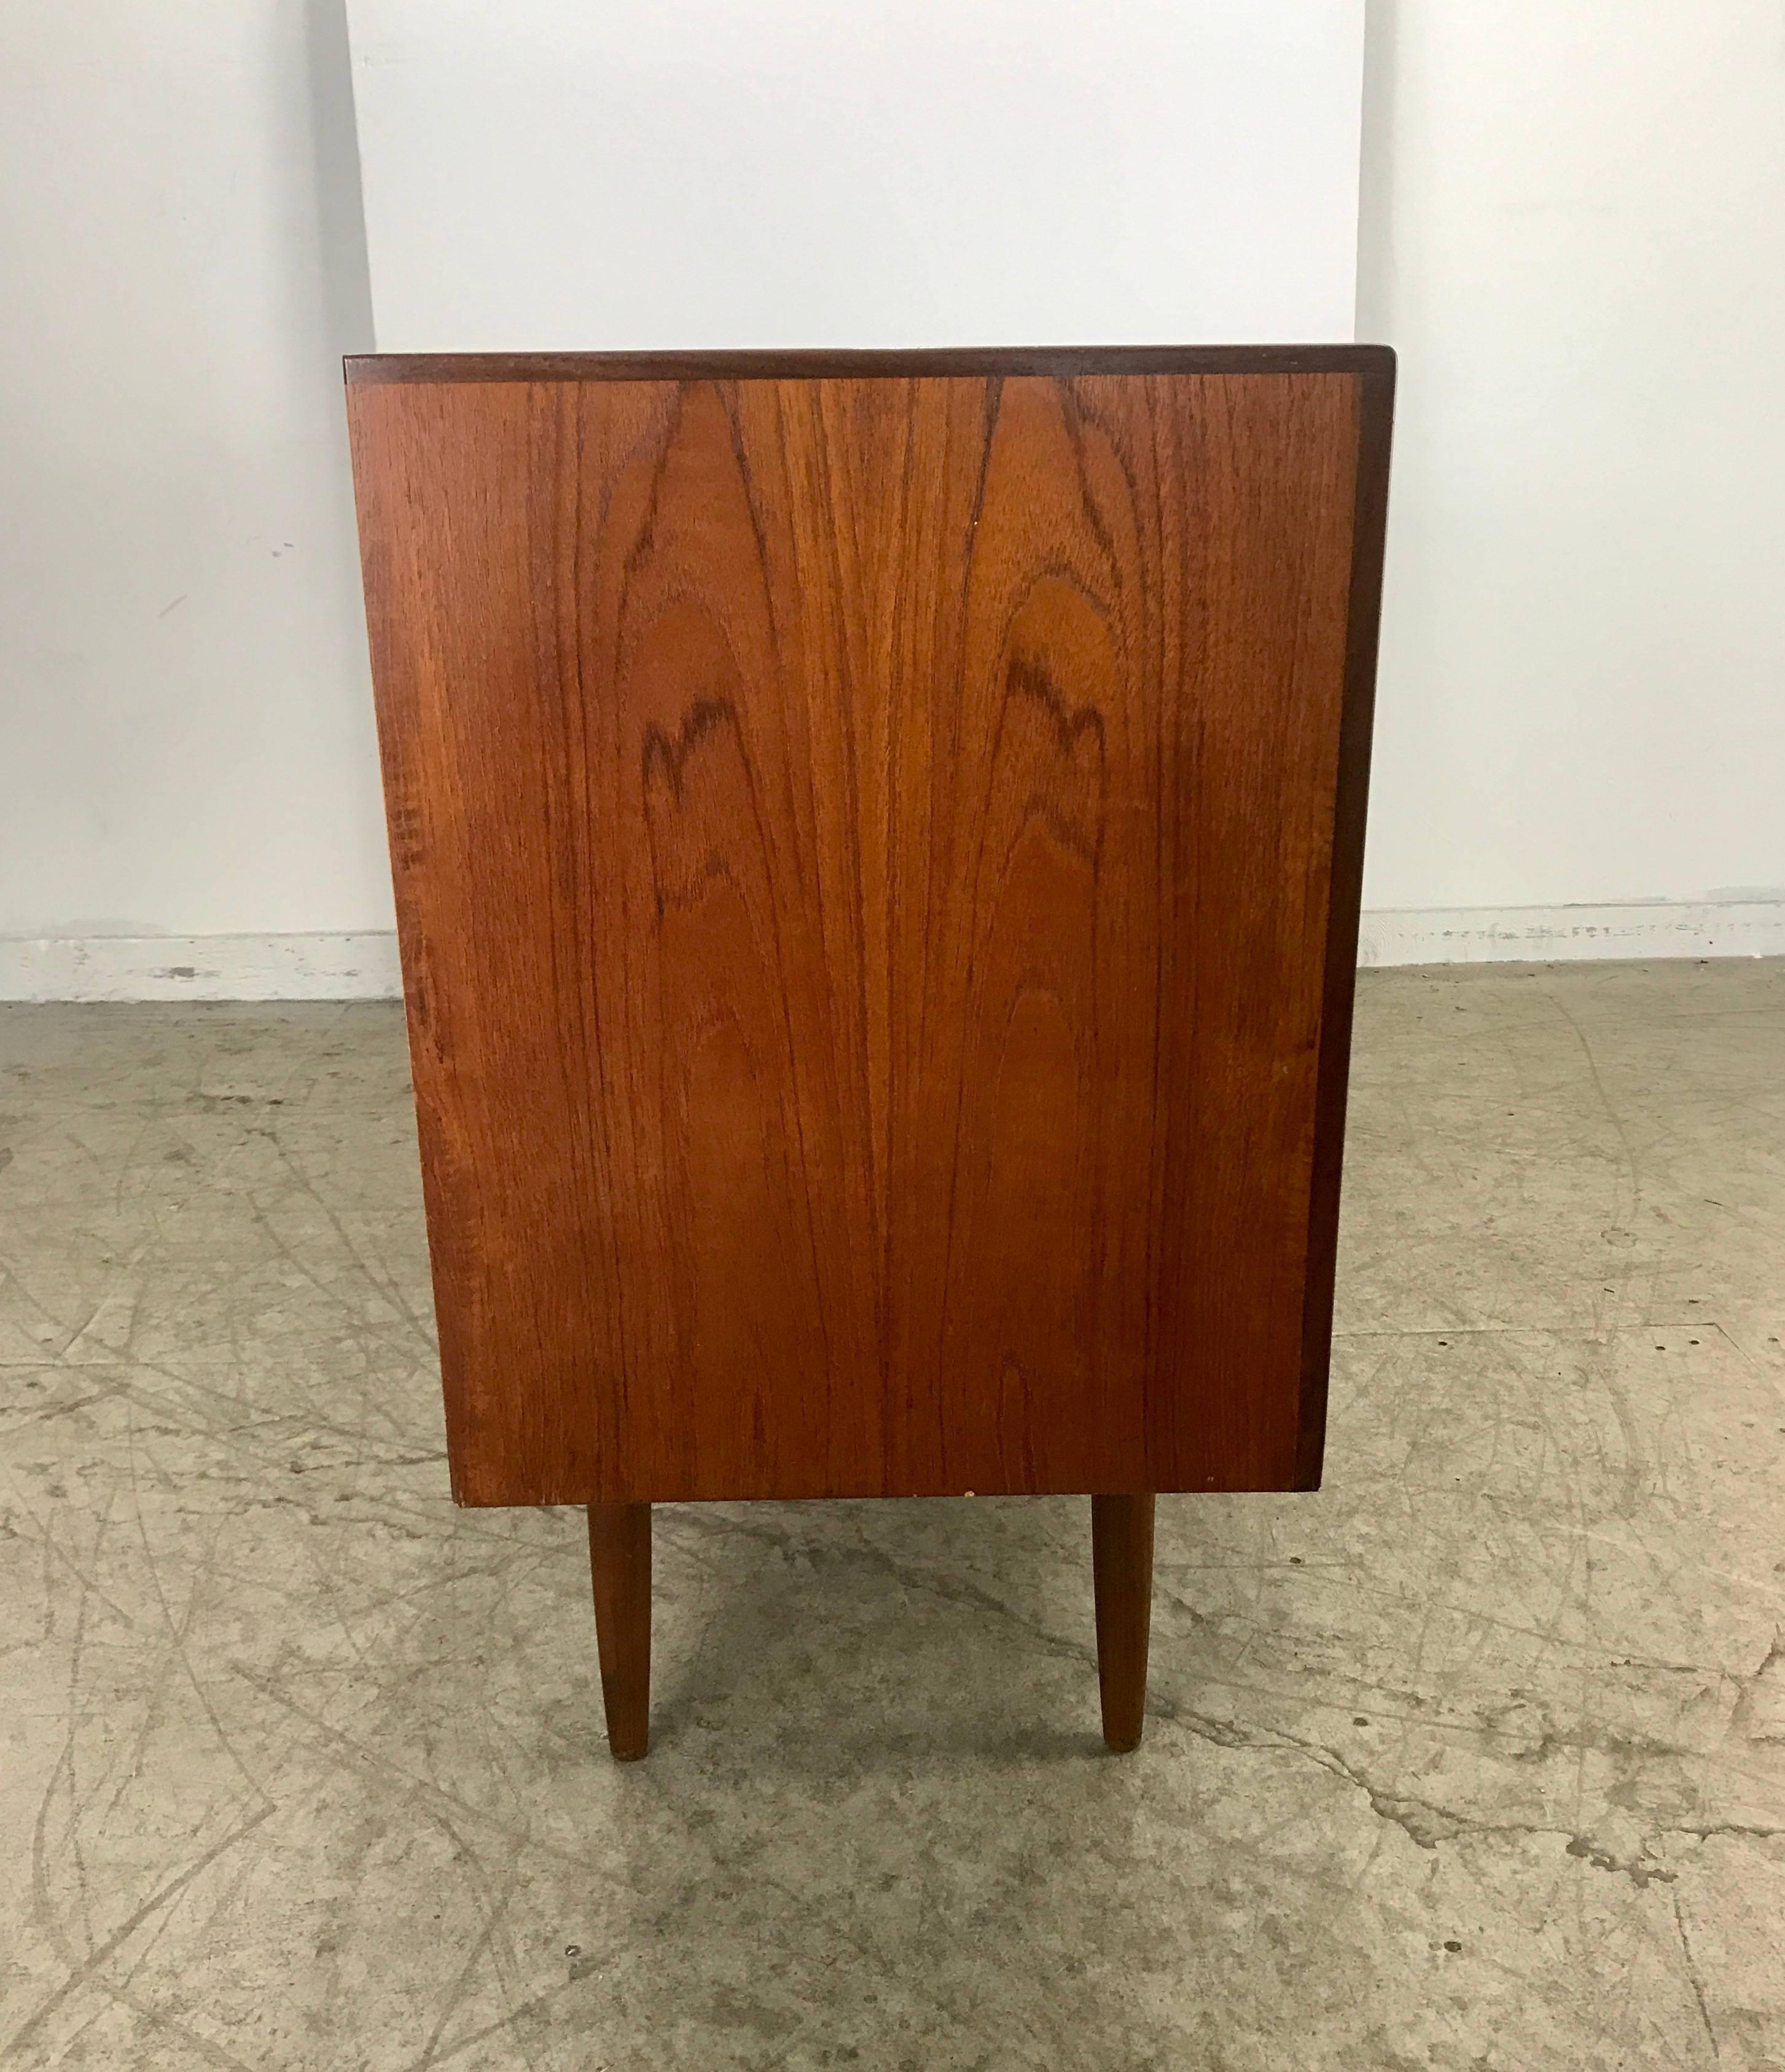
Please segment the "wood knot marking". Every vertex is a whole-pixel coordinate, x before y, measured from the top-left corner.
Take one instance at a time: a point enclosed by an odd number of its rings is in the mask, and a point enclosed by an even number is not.
[[[655,906],[660,920],[673,908],[692,908],[716,882],[732,881],[734,874],[727,852],[725,827],[744,812],[746,822],[754,817],[751,785],[737,709],[730,699],[710,696],[695,701],[674,734],[654,724],[645,733],[640,766],[647,821],[652,854]],[[726,742],[731,753],[714,754]]]
[[[1051,720],[1061,754],[1072,758],[1079,739],[1088,734],[1096,738],[1100,761],[1105,745],[1105,725],[1101,712],[1093,705],[1071,706],[1043,662],[1033,658],[1018,655],[1011,658],[1006,670],[1008,694],[1029,699],[1039,705]]]
[[[1039,740],[1031,728],[1022,728],[1032,743],[1031,786],[1023,802],[1024,818],[1039,820],[1057,844],[1095,870],[1100,847],[1106,759],[1106,725],[1101,711],[1090,704],[1072,706],[1043,661],[1026,655],[1012,656],[1006,668],[1006,709],[1018,704],[1041,717],[1043,730]],[[1081,747],[1088,742],[1092,750],[1088,767],[1081,758]],[[1050,747],[1055,759],[1051,767],[1045,758]]]
[[[735,734],[740,733],[735,708],[730,700],[715,697],[698,700],[692,705],[673,739],[664,729],[652,724],[645,732],[642,758],[641,778],[648,794],[654,768],[660,762],[677,804],[682,802],[685,771],[693,751],[705,737],[722,726],[729,726]]]

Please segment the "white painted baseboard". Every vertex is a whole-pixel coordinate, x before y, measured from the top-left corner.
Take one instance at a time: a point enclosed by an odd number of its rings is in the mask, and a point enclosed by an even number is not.
[[[386,932],[187,937],[0,938],[0,1001],[396,998],[401,990],[394,935]],[[1785,901],[1368,911],[1362,916],[1358,962],[1365,968],[1423,964],[1669,958],[1785,955]]]
[[[0,938],[0,1001],[331,1000],[398,997],[401,985],[394,932],[47,939]]]
[[[1660,902],[1632,904],[1444,910],[1376,910],[1362,915],[1358,962],[1362,968],[1445,963],[1533,962],[1775,956],[1785,954],[1785,900],[1692,903]]]

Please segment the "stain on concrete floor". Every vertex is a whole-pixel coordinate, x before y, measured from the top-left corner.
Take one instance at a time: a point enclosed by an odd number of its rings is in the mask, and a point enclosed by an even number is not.
[[[650,2066],[1183,2069],[1763,2067],[1785,2060],[1785,964],[1381,972],[1362,980],[1326,1486],[1314,1497],[1162,1499],[1149,1738],[1135,1758],[1107,1758],[1096,1737],[1086,1505],[1051,1500],[692,1507],[659,1511],[655,1753],[624,1770],[604,1755],[580,1513],[454,1511],[449,1503],[401,1018],[393,1006],[6,1008],[0,1026],[0,2066],[630,2071]]]

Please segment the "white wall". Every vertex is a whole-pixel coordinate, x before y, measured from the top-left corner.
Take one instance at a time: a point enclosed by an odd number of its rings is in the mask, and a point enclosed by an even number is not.
[[[374,305],[380,349],[396,351],[1347,339],[1353,318],[1363,0],[349,0]]]
[[[1359,331],[1401,347],[1401,387],[1367,904],[1365,953],[1380,959],[1785,949],[1785,20],[1771,0],[1370,0]],[[370,341],[342,0],[84,0],[0,13],[0,935],[69,938],[45,952],[0,939],[0,994],[330,992],[388,989],[395,972],[335,360]],[[1160,237],[1120,246],[1121,267],[1170,282],[1183,252]],[[1047,125],[1016,155],[1046,172]],[[1692,904],[1745,890],[1772,904]],[[649,342],[616,313],[608,341]],[[1071,278],[1083,255],[1060,240],[1057,272]]]
[[[1785,895],[1785,14],[1775,0],[1372,0],[1359,335],[1393,342],[1401,367],[1365,905],[1430,910]]]
[[[388,928],[390,914],[345,457],[339,352],[369,340],[339,9],[279,0],[82,0],[76,6],[10,5],[0,12],[0,935],[198,935]]]

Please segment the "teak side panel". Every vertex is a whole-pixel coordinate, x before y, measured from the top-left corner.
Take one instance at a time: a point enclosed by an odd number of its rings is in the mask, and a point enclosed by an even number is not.
[[[1355,909],[1377,536],[1355,542],[1368,373],[1339,372],[357,382],[349,404],[456,1494],[473,1503],[985,1491],[1287,1488],[1317,1477],[1349,971],[1335,991],[1333,884]],[[1350,730],[1347,815],[1335,822],[1343,718]]]

